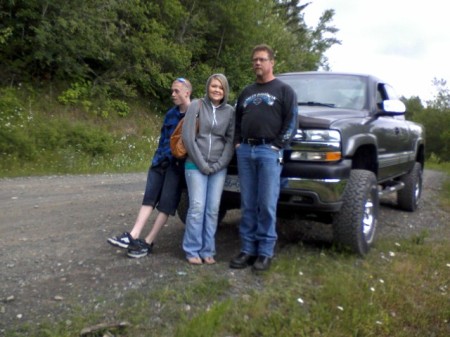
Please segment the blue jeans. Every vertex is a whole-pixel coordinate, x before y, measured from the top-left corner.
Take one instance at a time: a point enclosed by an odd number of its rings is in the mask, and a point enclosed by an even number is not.
[[[205,258],[214,256],[216,252],[215,245],[215,235],[218,223],[218,216],[221,198],[227,170],[225,169],[210,175],[204,175],[197,169],[190,169],[186,168],[185,175],[189,197],[189,207],[186,219],[186,224],[183,242],[183,248],[187,258],[196,257]]]
[[[276,227],[276,215],[277,205],[280,189],[280,176],[282,167],[279,158],[282,154],[282,151],[277,151],[271,148],[270,145],[262,145],[254,146],[247,144],[241,144],[236,150],[238,164],[239,178],[241,194],[241,220],[240,224],[241,252],[259,256],[273,257],[277,238]]]

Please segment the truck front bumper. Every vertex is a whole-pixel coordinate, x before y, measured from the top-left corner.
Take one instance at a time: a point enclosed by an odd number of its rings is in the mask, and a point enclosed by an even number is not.
[[[341,198],[349,177],[351,168],[351,160],[344,160],[338,163],[329,164],[319,163],[305,163],[289,162],[284,165],[280,182],[281,190],[278,205],[285,207],[295,207],[296,210],[306,209],[310,211],[329,212],[338,212],[341,206]],[[222,202],[227,203],[232,200],[231,204],[236,206],[239,196],[239,185],[238,176],[231,171],[227,176],[224,188],[224,192]]]

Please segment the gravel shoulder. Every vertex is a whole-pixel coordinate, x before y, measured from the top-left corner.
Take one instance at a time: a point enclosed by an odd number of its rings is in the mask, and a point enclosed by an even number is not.
[[[153,287],[164,286],[172,278],[192,272],[192,267],[185,263],[181,245],[184,226],[177,217],[171,217],[156,242],[153,255],[143,259],[127,259],[124,252],[105,243],[108,237],[131,229],[140,206],[147,173],[130,174],[29,177],[0,180],[0,336],[7,328],[18,327],[23,324],[37,324],[43,320],[59,321],[73,310],[73,302],[81,307],[90,306],[96,298],[114,299],[132,290],[140,289],[144,284]],[[378,240],[388,237],[405,238],[428,229],[431,238],[439,238],[440,230],[450,225],[450,215],[438,207],[437,196],[445,176],[441,172],[426,170],[424,177],[424,191],[419,209],[413,213],[403,212],[396,209],[394,199],[383,199],[380,217],[381,230]],[[228,260],[239,251],[238,225],[239,211],[233,211],[227,215],[217,234],[218,264],[211,266],[210,273],[221,273],[226,277],[243,280],[252,277],[251,273],[236,273],[228,268]],[[283,238],[281,238],[277,250],[283,249]]]

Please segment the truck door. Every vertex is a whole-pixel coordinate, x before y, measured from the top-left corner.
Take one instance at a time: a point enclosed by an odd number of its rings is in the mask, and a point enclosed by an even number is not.
[[[409,144],[408,128],[403,116],[381,116],[373,121],[372,132],[377,136],[378,143],[379,178],[384,179],[394,176],[403,171],[408,162],[411,155],[411,144]],[[376,101],[378,110],[382,108],[382,101],[389,99],[398,99],[392,88],[386,84],[378,84]]]

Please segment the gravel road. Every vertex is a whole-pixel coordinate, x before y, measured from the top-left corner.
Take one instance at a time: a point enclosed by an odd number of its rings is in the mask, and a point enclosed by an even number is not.
[[[184,226],[177,217],[171,218],[156,242],[153,256],[141,259],[130,259],[125,257],[124,251],[112,247],[106,243],[106,238],[131,229],[139,208],[146,177],[146,173],[131,174],[29,177],[0,180],[0,336],[7,328],[18,327],[23,324],[37,324],[43,320],[58,321],[73,310],[71,303],[76,303],[81,307],[89,305],[99,297],[111,299],[121,296],[129,290],[138,289],[144,284],[154,287],[166,284],[168,279],[182,272],[189,272],[190,268],[184,260],[181,244]],[[442,173],[426,170],[424,177],[424,191],[419,209],[414,214],[396,210],[394,199],[384,199],[380,215],[381,230],[378,240],[388,237],[408,237],[427,228],[432,235],[439,235],[439,229],[450,224],[449,214],[438,208],[436,197],[444,178]],[[237,226],[239,218],[239,211],[228,212],[217,234],[218,264],[211,266],[211,271],[223,273],[227,277],[252,278],[251,272],[236,273],[228,268],[228,261],[239,249]],[[281,238],[277,250],[283,249],[283,238]]]

